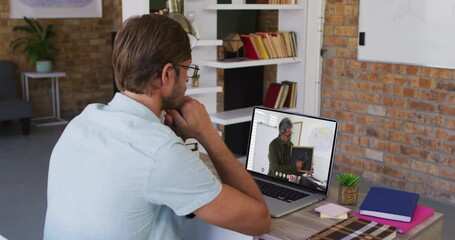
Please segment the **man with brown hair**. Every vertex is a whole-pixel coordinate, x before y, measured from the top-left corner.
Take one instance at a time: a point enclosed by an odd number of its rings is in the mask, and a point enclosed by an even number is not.
[[[185,96],[185,82],[197,73],[198,67],[191,63],[191,52],[188,38],[182,28],[171,19],[158,15],[145,15],[129,19],[118,33],[114,42],[113,63],[117,86],[120,90],[109,104],[91,104],[78,116],[70,122],[53,150],[49,169],[48,192],[48,204],[44,239],[182,239],[181,227],[184,216],[192,213],[209,223],[249,235],[257,235],[269,231],[271,223],[270,216],[261,194],[253,180],[228,149],[213,126],[203,105],[195,100]],[[201,160],[191,153],[182,140],[192,137],[199,141],[207,151],[219,175],[219,180],[214,176]],[[158,120],[162,110],[166,111],[164,125]]]

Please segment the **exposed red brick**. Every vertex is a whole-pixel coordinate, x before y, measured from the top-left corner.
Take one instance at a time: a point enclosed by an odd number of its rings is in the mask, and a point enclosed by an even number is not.
[[[358,15],[358,6],[350,5],[342,5],[340,4],[335,6],[335,10],[334,14],[337,15]]]
[[[413,110],[421,111],[426,112],[435,112],[436,108],[436,105],[433,103],[421,101],[412,100],[410,101],[409,102],[409,108]]]
[[[386,163],[389,165],[403,167],[409,168],[410,166],[410,162],[409,158],[405,157],[398,157],[390,154],[386,154],[384,161]]]
[[[446,78],[446,79],[451,77],[451,71],[450,69],[432,68],[423,68],[422,75],[434,78]]]
[[[437,175],[439,174],[439,170],[436,164],[423,162],[414,160],[414,161],[411,162],[411,167],[412,169],[420,172],[427,173],[433,175]]]
[[[439,105],[438,108],[439,113],[444,115],[455,116],[455,106],[449,106],[443,105]]]
[[[324,39],[324,44],[327,46],[344,47],[348,45],[348,41],[346,37],[332,36],[326,36]]]
[[[445,168],[441,168],[441,177],[447,178],[450,179],[455,180],[455,169],[451,168],[447,168],[447,167]]]
[[[405,99],[401,97],[389,97],[387,96],[382,98],[382,103],[383,101],[384,106],[387,106],[399,108],[405,108],[405,107],[407,103],[406,99]]]
[[[428,151],[414,147],[402,145],[401,148],[401,153],[405,155],[411,156],[416,158],[425,159],[426,159],[429,153],[428,152]]]

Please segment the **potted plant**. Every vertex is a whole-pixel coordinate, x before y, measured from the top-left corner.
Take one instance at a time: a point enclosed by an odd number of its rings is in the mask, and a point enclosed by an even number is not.
[[[357,203],[358,189],[358,184],[360,180],[360,176],[350,173],[345,173],[343,174],[337,175],[337,179],[339,183],[338,202],[342,205],[354,205]]]
[[[36,64],[36,72],[52,72],[52,60],[57,56],[58,52],[57,48],[50,42],[50,38],[55,34],[54,29],[54,25],[50,24],[43,27],[39,23],[36,19],[24,17],[25,25],[14,26],[12,30],[14,32],[22,32],[26,33],[26,36],[21,36],[14,40],[10,43],[10,47],[14,50],[19,49],[23,49],[23,52],[27,55],[30,65]]]
[[[191,82],[191,86],[194,87],[199,87],[199,84],[200,74],[197,74],[196,76],[192,78]]]

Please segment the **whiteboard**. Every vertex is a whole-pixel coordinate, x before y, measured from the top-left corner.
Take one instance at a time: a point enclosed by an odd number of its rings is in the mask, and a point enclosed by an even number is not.
[[[455,69],[455,0],[361,0],[359,11],[359,36],[358,59],[368,61],[399,63],[423,66]],[[361,36],[364,32],[364,38]]]
[[[268,174],[269,167],[268,154],[268,147],[271,141],[278,136],[278,128],[270,126],[266,124],[259,123],[257,125],[255,142],[254,146],[257,148],[254,154],[253,170],[264,174]]]

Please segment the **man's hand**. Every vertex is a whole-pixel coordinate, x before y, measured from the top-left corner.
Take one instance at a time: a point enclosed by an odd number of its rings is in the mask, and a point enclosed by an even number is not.
[[[209,138],[204,135],[207,135],[214,131],[216,132],[213,126],[210,118],[204,106],[199,102],[189,97],[184,97],[184,103],[180,109],[174,110],[168,110],[165,116],[165,124],[171,128],[174,132],[184,140],[188,138],[194,138],[202,143],[201,140]]]

